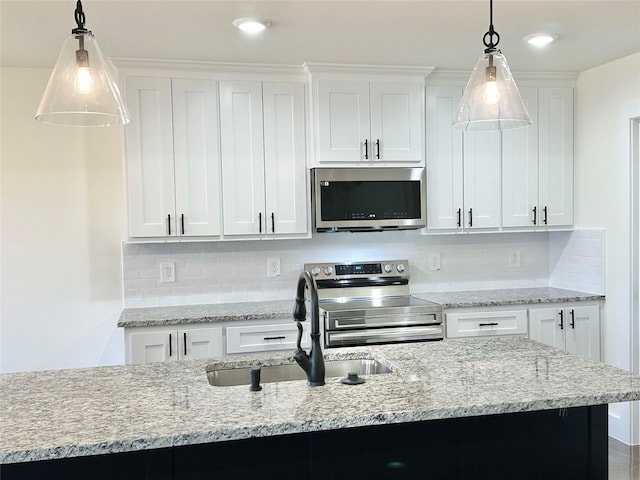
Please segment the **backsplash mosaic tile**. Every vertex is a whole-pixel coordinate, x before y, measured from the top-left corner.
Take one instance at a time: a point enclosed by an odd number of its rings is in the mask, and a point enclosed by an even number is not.
[[[305,262],[354,261],[408,259],[411,267],[411,291],[417,293],[424,292],[548,286],[550,273],[550,233],[527,233],[451,235],[424,236],[413,232],[331,233],[316,235],[311,239],[297,240],[283,240],[141,244],[123,244],[124,307],[276,300],[293,298],[297,278]],[[175,263],[175,283],[160,282],[160,262],[170,261]],[[277,277],[267,277],[267,260],[274,257],[280,259],[281,275]],[[441,270],[429,270],[429,253],[439,253]],[[512,250],[520,250],[520,267],[509,267],[509,255]]]

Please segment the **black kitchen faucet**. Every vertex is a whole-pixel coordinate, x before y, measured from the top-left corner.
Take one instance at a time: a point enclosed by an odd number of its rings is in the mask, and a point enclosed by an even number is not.
[[[315,281],[309,272],[305,270],[300,274],[297,285],[296,298],[293,315],[298,329],[297,346],[294,359],[306,373],[309,386],[321,386],[325,384],[325,366],[320,341],[319,312],[319,307],[317,287]],[[305,289],[308,289],[311,303],[311,348],[309,356],[301,347],[301,340],[303,332],[303,328],[300,322],[306,321]]]

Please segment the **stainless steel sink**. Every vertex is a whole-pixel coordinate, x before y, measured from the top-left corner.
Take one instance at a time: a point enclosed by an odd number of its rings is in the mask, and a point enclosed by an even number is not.
[[[373,359],[359,359],[351,360],[325,361],[325,377],[345,377],[350,373],[354,372],[360,375],[367,375],[388,373],[392,371],[389,367]],[[214,386],[250,385],[250,367],[240,367],[238,368],[213,368],[207,372],[208,382]],[[282,365],[262,365],[261,370],[261,383],[282,382],[300,380],[306,380],[306,374],[299,365],[293,363]]]

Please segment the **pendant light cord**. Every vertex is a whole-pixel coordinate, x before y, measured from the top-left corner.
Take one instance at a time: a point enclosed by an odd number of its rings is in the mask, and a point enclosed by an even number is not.
[[[490,0],[490,22],[489,29],[483,37],[483,44],[487,47],[484,52],[487,54],[497,51],[497,46],[500,40],[500,35],[494,30],[493,19],[493,0]],[[495,42],[493,41],[495,37]]]

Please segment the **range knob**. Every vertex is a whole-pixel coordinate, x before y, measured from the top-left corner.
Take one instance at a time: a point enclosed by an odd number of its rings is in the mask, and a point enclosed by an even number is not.
[[[329,276],[333,274],[334,270],[335,269],[331,266],[328,266],[324,268],[324,271],[325,275]]]
[[[387,274],[388,273],[392,272],[393,268],[394,267],[390,264],[385,264],[384,266],[384,270]]]
[[[319,267],[315,267],[313,268],[312,268],[311,272],[310,272],[312,276],[316,276],[320,273],[321,269]]]
[[[401,273],[404,272],[405,268],[404,264],[398,264],[396,267],[397,271]]]

